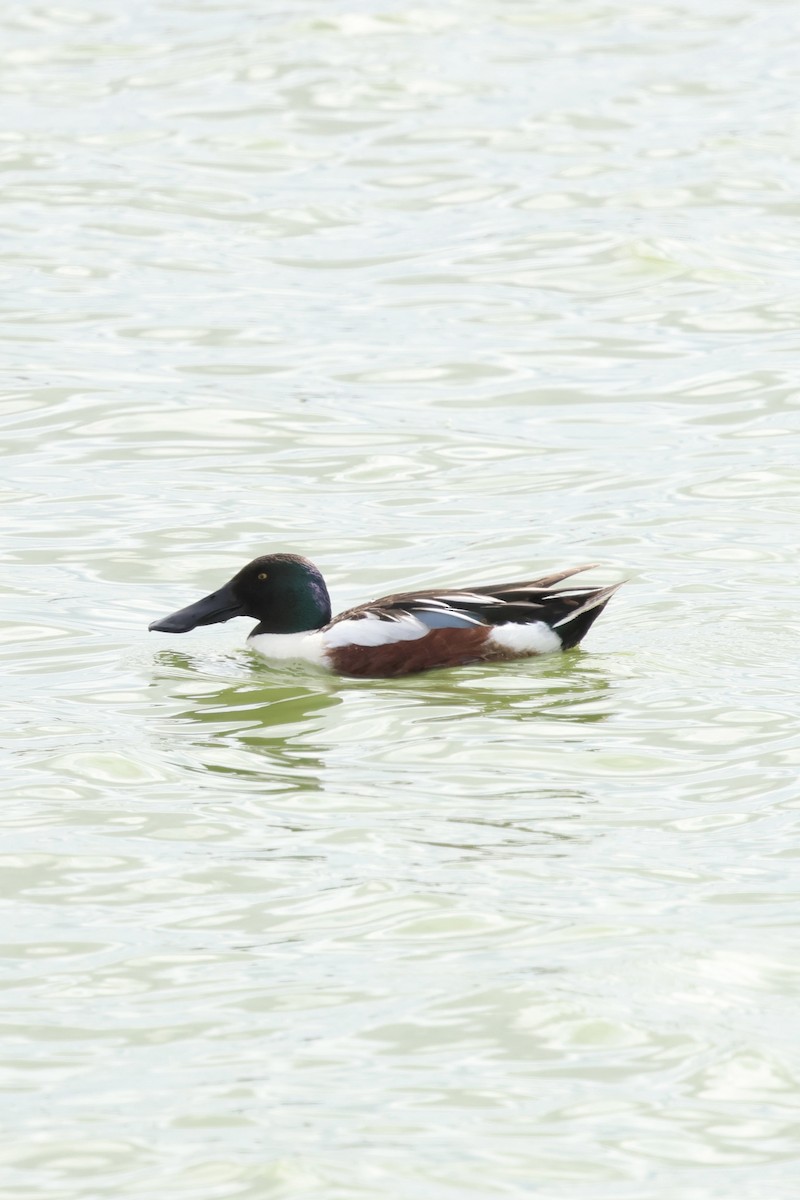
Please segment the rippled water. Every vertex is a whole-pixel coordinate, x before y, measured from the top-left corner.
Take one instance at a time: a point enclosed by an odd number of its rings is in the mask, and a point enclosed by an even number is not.
[[[774,0],[660,4],[463,0],[413,7],[384,0],[113,4],[9,7],[0,17],[4,572],[3,965],[3,1169],[8,1196],[40,1200],[120,1198],[403,1200],[539,1196],[544,1200],[786,1200],[797,1195],[800,1104],[797,901],[800,264],[800,24],[795,6]],[[211,589],[252,555],[278,548],[310,554],[329,578],[337,607],[413,584],[473,584],[590,561],[629,580],[578,652],[560,658],[372,683],[269,668],[245,650],[242,621],[174,638],[146,634],[147,622]]]

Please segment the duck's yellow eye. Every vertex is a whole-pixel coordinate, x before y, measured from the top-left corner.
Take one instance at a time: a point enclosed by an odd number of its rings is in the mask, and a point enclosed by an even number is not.
[[[258,574],[258,580],[261,581],[266,580],[268,577],[268,573],[264,572],[262,572]]]

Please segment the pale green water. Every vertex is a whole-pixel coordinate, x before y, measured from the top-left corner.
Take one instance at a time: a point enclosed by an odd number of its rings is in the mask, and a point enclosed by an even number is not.
[[[432,6],[363,2],[110,4],[9,7],[0,18],[4,540],[6,584],[3,805],[2,1187],[13,1200],[454,1200],[528,1196],[551,1200],[794,1200],[800,1184],[800,959],[797,934],[800,269],[800,22],[795,5],[764,0],[646,5],[459,0]],[[266,668],[244,650],[244,621],[175,638],[146,634],[147,621],[197,597],[254,555],[274,548],[308,553],[329,577],[337,607],[416,583],[474,584],[598,559],[608,578],[631,576],[577,655],[372,684]]]

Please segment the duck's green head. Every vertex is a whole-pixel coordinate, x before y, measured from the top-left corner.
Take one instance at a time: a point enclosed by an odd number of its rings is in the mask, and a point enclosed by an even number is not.
[[[322,575],[309,560],[295,554],[271,554],[254,559],[218,590],[191,605],[149,625],[151,631],[183,633],[202,625],[224,622],[238,616],[251,617],[259,622],[257,633],[296,633],[320,628],[330,620],[331,610],[329,595]]]

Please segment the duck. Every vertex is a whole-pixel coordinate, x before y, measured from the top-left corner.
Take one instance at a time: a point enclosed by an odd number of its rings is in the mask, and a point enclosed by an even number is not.
[[[560,589],[555,586],[599,564],[585,564],[532,580],[463,588],[438,588],[388,595],[332,616],[331,601],[323,576],[313,562],[292,552],[259,555],[213,593],[149,625],[150,632],[181,633],[244,615],[258,622],[246,639],[249,647],[271,661],[301,660],[343,676],[393,678],[435,669],[532,657],[571,649],[579,644],[621,583],[603,587],[582,586]]]

